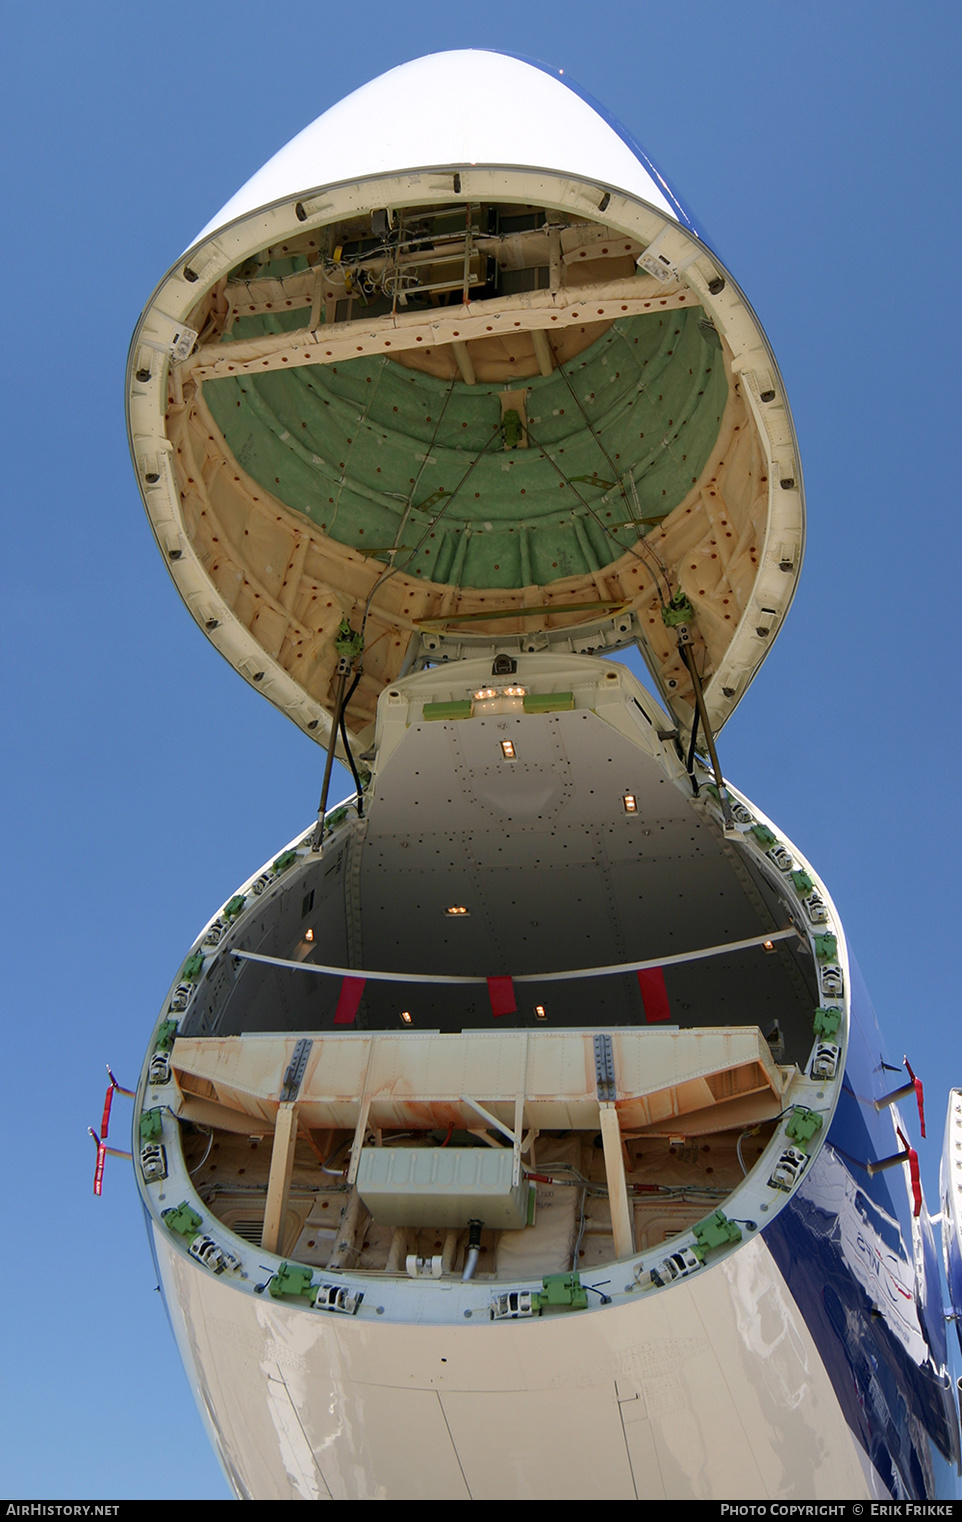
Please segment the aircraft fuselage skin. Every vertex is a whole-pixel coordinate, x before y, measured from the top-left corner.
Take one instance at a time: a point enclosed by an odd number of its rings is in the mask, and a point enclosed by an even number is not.
[[[715,739],[771,647],[792,600],[804,552],[803,490],[794,429],[775,357],[745,296],[645,153],[596,106],[547,69],[502,54],[459,52],[415,61],[364,87],[311,124],[242,188],[159,283],[135,331],[127,374],[130,447],[151,525],[172,578],[200,628],[237,671],[328,753],[352,765],[358,788],[239,886],[198,936],[162,1005],[137,1092],[133,1152],[158,1279],[204,1423],[236,1496],[264,1499],[917,1499],[958,1493],[959,1414],[932,1223],[913,1193],[912,1114],[895,1104],[871,1005],[826,886],[794,845],[722,776]],[[948,1262],[961,1262],[950,1178],[945,1215]],[[644,687],[616,657],[633,647],[646,663]]]

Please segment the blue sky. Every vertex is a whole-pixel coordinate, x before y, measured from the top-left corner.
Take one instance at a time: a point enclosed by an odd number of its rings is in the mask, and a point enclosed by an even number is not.
[[[319,788],[321,754],[237,677],[205,641],[177,597],[148,530],[127,454],[122,389],[128,337],[153,285],[218,207],[289,137],[352,88],[421,52],[485,45],[543,59],[563,70],[616,114],[663,167],[750,298],[774,345],[793,407],[806,481],[810,533],[801,589],[775,650],[719,742],[725,772],[794,840],[828,882],[874,998],[892,1061],[906,1053],[926,1083],[929,1139],[921,1151],[931,1209],[948,1085],[962,1082],[957,972],[959,677],[959,325],[957,297],[960,9],[950,3],[693,1],[674,7],[613,0],[603,9],[539,0],[514,9],[371,3],[354,11],[291,0],[284,7],[173,0],[162,8],[92,0],[82,7],[41,1],[5,14],[3,199],[8,253],[3,399],[6,551],[0,564],[7,721],[3,763],[7,1230],[0,1493],[18,1498],[219,1497],[228,1491],[201,1429],[160,1302],[130,1169],[109,1162],[103,1199],[91,1198],[94,1150],[84,1128],[99,1121],[107,1063],[132,1087],[166,986],[199,928],[245,876],[311,820]],[[126,1145],[128,1104],[118,1100],[111,1139]]]

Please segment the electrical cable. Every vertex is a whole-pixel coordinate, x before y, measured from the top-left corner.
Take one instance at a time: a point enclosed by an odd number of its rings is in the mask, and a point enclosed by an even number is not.
[[[743,1140],[752,1135],[757,1133],[760,1128],[756,1125],[748,1128],[739,1135],[736,1142],[736,1155],[744,1176],[748,1176],[749,1170],[744,1161],[742,1153],[742,1144]]]
[[[448,494],[441,509],[425,528],[421,537],[412,549],[409,557],[398,569],[403,570],[410,566],[414,558],[432,530],[444,515],[494,441],[501,436],[502,428],[499,421],[486,443],[472,461],[452,492]]]
[[[595,429],[576,391],[564,365],[559,362],[556,368],[561,374],[573,399],[578,407],[588,430],[604,457],[619,488],[631,521],[638,526],[638,522],[626,495],[621,475],[606,448],[599,434]],[[651,546],[646,546],[643,534],[639,534],[639,542],[643,544],[647,554],[652,557],[664,578],[669,600],[671,595],[670,580],[667,567]],[[636,501],[635,507],[641,506],[637,502],[637,492],[633,476],[629,470],[628,475]],[[665,600],[656,577],[656,584],[661,602]],[[641,558],[632,545],[627,548],[637,558]],[[618,546],[624,551],[624,546]]]
[[[311,847],[313,852],[320,853],[322,847],[324,822],[333,763],[347,674],[350,668],[342,658],[338,663],[338,672],[331,726],[328,741],[321,792],[317,813],[317,821]]]
[[[696,704],[692,727],[686,763],[686,767],[691,783],[694,796],[698,796],[699,788],[694,773],[694,765],[699,717],[699,711]]]
[[[213,1144],[214,1134],[213,1130],[208,1132],[208,1146],[203,1158],[192,1168],[187,1170],[190,1177],[194,1175],[206,1162],[211,1150]]]
[[[421,477],[433,450],[449,402],[456,382],[452,379],[445,395],[431,440],[423,456],[396,533],[394,544],[389,552],[392,556],[396,554],[413,508],[414,500]],[[396,573],[399,568],[393,562],[383,570],[376,580],[368,595],[361,626],[361,636],[363,642],[368,616],[373,598],[383,583]]]
[[[634,546],[625,546],[620,543],[613,530],[599,515],[544,447],[535,437],[529,425],[525,423],[525,431],[544,459],[553,467],[567,486],[574,492],[577,499],[603,532],[615,545],[621,554],[628,553],[645,564],[644,556],[638,552]],[[639,542],[647,553],[651,554],[665,579],[665,584],[670,596],[670,585],[667,569],[651,549],[645,545],[644,538],[639,534]],[[653,579],[660,602],[664,605],[665,599],[658,581],[657,571]],[[624,497],[624,488],[618,483]],[[650,572],[651,566],[644,566]],[[630,521],[636,523],[633,516]]]
[[[406,570],[430,533],[446,512],[475,468],[496,438],[501,435],[501,425],[498,423],[485,445],[472,461],[452,492],[448,494],[441,509],[429,523],[406,561],[393,565],[380,576],[369,594],[365,608],[361,632],[363,636],[374,595],[388,579],[399,571]],[[398,532],[398,539],[409,518],[413,503],[409,503]]]
[[[587,1221],[585,1208],[587,1192],[587,1188],[582,1189],[580,1208],[580,1220],[579,1231],[572,1254],[572,1271],[577,1270],[579,1255],[586,1228]]]
[[[363,793],[361,781],[351,749],[345,719],[347,707],[360,681],[361,673],[360,668],[356,673],[354,680],[341,706],[339,725],[341,737],[355,784],[357,801],[356,805],[358,817],[363,817]]]
[[[714,739],[708,716],[701,683],[690,647],[680,640],[676,648],[691,677],[696,703],[696,713],[700,714],[703,732],[705,736],[719,797],[719,802],[723,815],[726,830],[734,830],[734,824],[728,792],[724,782],[715,746]]]

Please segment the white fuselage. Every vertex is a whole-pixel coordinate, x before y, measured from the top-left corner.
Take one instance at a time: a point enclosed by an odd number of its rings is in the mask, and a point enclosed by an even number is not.
[[[397,68],[323,114],[245,185],[160,282],[136,327],[127,373],[130,446],[151,526],[177,589],[209,641],[256,690],[354,773],[358,791],[263,866],[219,909],[190,950],[158,1019],[136,1099],[135,1163],[161,1286],[205,1423],[237,1496],[312,1499],[820,1499],[941,1495],[953,1487],[960,1442],[930,1230],[907,1195],[897,1110],[886,1104],[875,1021],[825,884],[774,824],[725,784],[714,740],[766,657],[792,601],[804,550],[803,494],[794,428],[778,367],[750,304],[643,151],[595,105],[545,68],[497,53],[453,52]],[[646,661],[652,692],[607,656],[634,645]]]

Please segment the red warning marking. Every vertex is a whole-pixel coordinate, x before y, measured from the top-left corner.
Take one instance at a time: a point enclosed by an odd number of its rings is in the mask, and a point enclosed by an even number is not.
[[[663,972],[661,968],[638,969],[637,975],[647,1023],[659,1023],[669,1021],[671,1017],[670,1006]]]
[[[107,1089],[105,1097],[102,1119],[101,1130],[101,1139],[106,1139],[109,1128],[109,1119],[111,1110],[114,1087],[112,1083]]]
[[[340,993],[334,1019],[335,1025],[354,1024],[359,1005],[366,982],[366,978],[345,977],[342,981]]]
[[[921,1138],[926,1139],[924,1113],[924,1098],[922,1081],[915,1074],[906,1056],[904,1063],[914,1087],[919,1114]]]
[[[487,984],[493,1017],[498,1017],[514,1013],[517,1009],[516,1000],[512,978],[508,976],[487,977]]]

